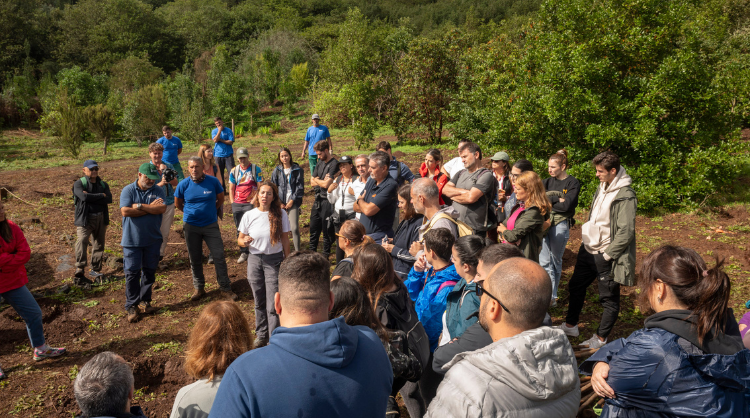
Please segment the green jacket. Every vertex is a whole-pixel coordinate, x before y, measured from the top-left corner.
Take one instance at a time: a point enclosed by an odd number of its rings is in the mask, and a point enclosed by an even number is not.
[[[538,207],[532,206],[525,209],[518,217],[515,222],[513,230],[506,230],[502,235],[503,239],[508,242],[512,243],[520,240],[519,248],[523,253],[526,258],[538,262],[544,235],[543,224],[545,220],[549,218],[549,214],[543,215]],[[502,223],[507,226],[507,222],[511,215],[521,205],[517,203]]]
[[[612,273],[614,281],[625,286],[633,286],[635,282],[636,248],[635,233],[635,225],[637,205],[637,197],[632,187],[626,186],[619,190],[610,209],[610,227],[611,241],[605,252],[612,260],[613,264]],[[597,188],[589,213],[589,218],[598,194],[600,188]]]

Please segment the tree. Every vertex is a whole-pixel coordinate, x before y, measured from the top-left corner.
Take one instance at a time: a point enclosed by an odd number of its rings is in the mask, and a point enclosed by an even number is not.
[[[202,125],[205,115],[205,107],[201,89],[201,85],[193,81],[191,72],[186,68],[182,73],[178,73],[170,80],[165,83],[164,87],[167,93],[170,112],[171,115],[170,124],[181,139],[185,141],[200,142],[203,129]]]
[[[83,110],[77,105],[74,97],[69,95],[65,87],[60,90],[56,106],[51,112],[46,113],[42,119],[42,126],[44,132],[54,137],[55,141],[68,153],[74,158],[78,157],[84,141],[84,137],[86,126],[86,117]]]
[[[133,92],[125,97],[122,124],[126,134],[141,145],[144,138],[151,140],[155,140],[161,133],[161,128],[167,120],[168,105],[168,101],[166,93],[164,89],[160,84],[146,86]]]
[[[167,3],[156,10],[155,14],[169,26],[181,39],[184,46],[184,55],[187,60],[191,60],[199,56],[201,52],[212,48],[224,38],[230,23],[231,14],[225,1],[219,0],[176,0]]]
[[[85,116],[88,122],[88,129],[99,139],[103,141],[103,154],[106,155],[108,143],[114,132],[116,127],[116,115],[109,107],[103,104],[96,104],[85,109]]]
[[[78,65],[61,70],[57,75],[58,87],[67,90],[69,95],[75,100],[78,106],[87,106],[99,103],[103,103],[106,99],[108,92],[106,75],[101,75],[93,76],[88,72],[81,69]]]
[[[157,82],[164,74],[162,70],[156,67],[149,61],[147,57],[140,57],[131,55],[113,65],[110,71],[109,87],[113,90],[120,91],[127,94],[137,89]]]

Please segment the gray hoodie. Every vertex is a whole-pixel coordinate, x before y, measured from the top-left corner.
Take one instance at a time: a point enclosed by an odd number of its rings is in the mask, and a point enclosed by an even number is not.
[[[426,417],[504,417],[575,418],[581,397],[576,361],[571,344],[562,330],[543,326],[535,329],[529,330],[512,337],[501,339],[486,347],[475,351],[458,354],[442,369],[449,369],[438,389],[436,397],[430,404]]]

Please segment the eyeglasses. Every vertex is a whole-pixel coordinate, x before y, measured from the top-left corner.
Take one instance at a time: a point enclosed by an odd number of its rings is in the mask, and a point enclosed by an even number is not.
[[[509,176],[510,179],[514,179],[514,180],[518,178],[519,174],[516,174],[510,173]]]
[[[488,292],[484,288],[482,284],[484,280],[477,282],[476,295],[480,298],[485,294],[489,297],[498,302],[503,310],[505,310],[507,313],[511,313],[510,312],[507,308],[499,299]]]

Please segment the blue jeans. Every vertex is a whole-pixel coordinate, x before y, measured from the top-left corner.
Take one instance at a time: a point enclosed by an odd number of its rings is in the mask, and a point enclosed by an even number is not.
[[[162,242],[158,241],[146,247],[123,247],[123,253],[124,269],[126,281],[126,298],[125,309],[136,306],[141,302],[151,302],[152,291],[152,287],[155,281],[155,274],[159,259],[160,249]]]
[[[15,310],[25,322],[29,338],[33,347],[38,347],[45,344],[42,320],[42,312],[38,304],[27,287],[25,285],[16,289],[0,294]]]
[[[558,299],[558,289],[561,275],[563,255],[569,238],[569,232],[570,220],[567,219],[555,225],[550,227],[543,240],[542,247],[539,257],[539,264],[543,267],[550,277],[552,284],[552,299]]]

